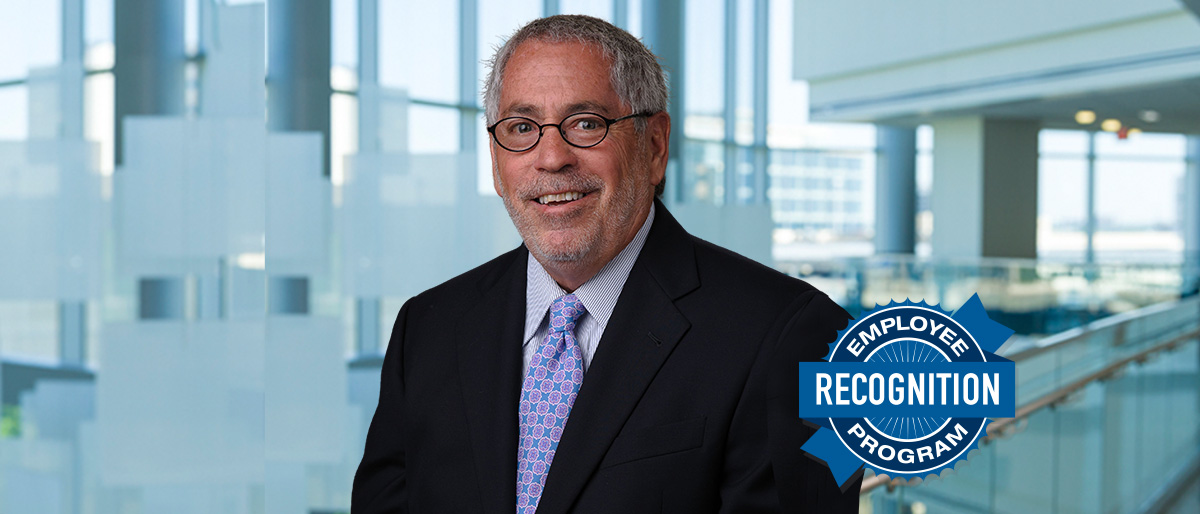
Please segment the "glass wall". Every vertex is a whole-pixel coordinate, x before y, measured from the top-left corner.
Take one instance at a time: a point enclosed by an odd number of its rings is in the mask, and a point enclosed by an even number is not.
[[[876,139],[874,126],[855,124],[809,123],[807,84],[793,79],[793,2],[772,0],[770,7],[769,100],[766,141],[769,148],[768,175],[770,179],[769,197],[775,228],[773,232],[773,257],[779,261],[824,260],[873,254],[875,192]]]
[[[1040,258],[1076,262],[1147,262],[1180,263],[1183,259],[1184,176],[1186,167],[1186,136],[1175,134],[1137,133],[1120,136],[1116,133],[1057,130],[1042,130],[1039,139],[1039,185],[1038,252]]]

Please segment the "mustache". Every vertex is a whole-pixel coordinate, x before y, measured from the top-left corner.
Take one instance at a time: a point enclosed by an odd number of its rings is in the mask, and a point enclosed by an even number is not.
[[[547,194],[557,193],[566,191],[591,192],[604,188],[604,181],[595,175],[583,175],[576,172],[568,173],[538,174],[529,182],[524,184],[514,191],[516,197],[526,200],[532,200]]]

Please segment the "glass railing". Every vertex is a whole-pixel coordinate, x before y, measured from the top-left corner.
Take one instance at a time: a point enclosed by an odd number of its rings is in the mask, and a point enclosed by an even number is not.
[[[1187,298],[1119,314],[1036,341],[1025,348],[1002,353],[1017,362],[1017,417],[993,421],[986,442],[958,467],[920,485],[895,487],[873,476],[865,480],[861,506],[864,513],[989,512],[1135,512],[1163,506],[1179,478],[1198,461],[1200,447],[1200,298]]]
[[[1055,334],[1112,315],[1180,298],[1187,288],[1194,270],[1179,264],[1078,264],[1019,259],[929,259],[903,255],[883,255],[821,262],[776,262],[776,268],[807,281],[823,291],[853,314],[896,299],[922,300],[953,310],[977,293],[992,318],[1025,336]]]

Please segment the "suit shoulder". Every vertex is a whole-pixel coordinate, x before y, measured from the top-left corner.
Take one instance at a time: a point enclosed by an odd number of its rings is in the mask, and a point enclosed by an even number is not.
[[[694,242],[696,258],[702,282],[721,286],[722,289],[739,289],[773,297],[793,298],[808,292],[822,293],[807,282],[791,276],[732,251],[694,236],[690,236]]]

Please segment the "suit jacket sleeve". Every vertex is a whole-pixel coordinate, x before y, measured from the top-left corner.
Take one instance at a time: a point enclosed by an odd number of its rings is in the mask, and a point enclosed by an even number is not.
[[[802,361],[819,361],[828,353],[829,345],[837,338],[837,331],[844,329],[850,318],[847,312],[821,292],[813,290],[797,297],[798,308],[785,325],[769,362],[769,414],[768,419],[773,470],[780,501],[785,512],[858,512],[861,471],[851,478],[844,491],[840,488],[826,464],[801,451],[801,447],[816,430],[799,418],[798,363]]]
[[[351,514],[398,513],[407,512],[404,433],[405,411],[403,365],[403,344],[407,316],[413,302],[410,298],[399,312],[392,333],[382,366],[379,402],[368,432],[363,458],[354,478],[351,505]]]

